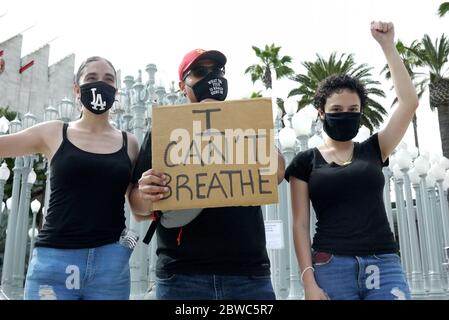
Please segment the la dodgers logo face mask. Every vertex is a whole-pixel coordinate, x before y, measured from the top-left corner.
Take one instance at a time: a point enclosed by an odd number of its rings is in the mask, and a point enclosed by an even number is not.
[[[115,100],[116,88],[102,81],[98,81],[96,82],[83,84],[80,88],[80,92],[81,96],[80,99],[82,104],[90,111],[95,114],[101,114],[109,110],[112,106]]]

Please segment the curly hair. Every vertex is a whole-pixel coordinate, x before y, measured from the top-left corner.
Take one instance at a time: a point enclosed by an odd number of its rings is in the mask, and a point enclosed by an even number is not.
[[[346,74],[336,74],[328,77],[321,81],[315,94],[313,100],[313,104],[315,108],[324,111],[324,107],[328,98],[335,92],[341,92],[341,90],[346,89],[357,94],[359,96],[361,104],[361,112],[366,107],[367,103],[367,91],[364,85],[357,79],[350,76]]]

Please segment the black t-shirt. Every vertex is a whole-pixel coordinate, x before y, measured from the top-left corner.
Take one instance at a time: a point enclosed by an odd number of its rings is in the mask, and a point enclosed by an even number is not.
[[[205,208],[194,220],[180,228],[165,228],[159,223],[157,227],[157,238],[158,244],[157,253],[158,257],[156,273],[159,277],[174,273],[195,274],[248,275],[262,276],[270,274],[270,262],[267,255],[265,233],[262,211],[260,206]],[[133,183],[137,183],[143,172],[151,169],[151,133],[147,132],[137,160],[132,179]]]
[[[309,196],[317,216],[316,231],[312,246],[314,250],[343,255],[365,255],[397,252],[397,246],[393,235],[390,229],[383,200],[383,190],[385,182],[382,167],[388,165],[388,161],[382,162],[377,133],[362,143],[354,143],[354,149],[353,160],[349,165],[341,166],[333,162],[328,164],[316,147],[297,154],[286,170],[285,176],[288,181],[291,175],[308,183]]]

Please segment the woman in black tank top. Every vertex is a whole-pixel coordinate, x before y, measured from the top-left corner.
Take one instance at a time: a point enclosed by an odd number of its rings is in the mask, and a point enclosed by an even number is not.
[[[109,122],[109,111],[115,100],[116,90],[116,71],[109,61],[100,57],[91,57],[81,65],[76,76],[75,94],[82,107],[80,119],[69,123],[58,121],[51,121],[39,124],[15,134],[0,137],[0,157],[13,157],[38,153],[44,154],[50,160],[51,184],[50,199],[45,222],[39,233],[28,269],[24,295],[25,299],[128,299],[130,290],[130,275],[128,262],[132,249],[119,243],[120,236],[125,227],[124,203],[130,182],[131,171],[138,151],[137,139],[131,134],[121,132],[112,127]]]

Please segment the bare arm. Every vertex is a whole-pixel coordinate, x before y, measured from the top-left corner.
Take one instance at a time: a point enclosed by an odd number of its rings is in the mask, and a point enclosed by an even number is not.
[[[138,184],[130,183],[126,193],[127,198],[134,216],[138,221],[145,220],[150,216],[152,208],[152,202],[158,200],[162,197],[158,194],[154,196],[148,193],[162,190],[154,188],[160,188],[152,185],[156,183],[161,183],[161,180],[158,180],[158,175],[162,175],[156,170],[151,170],[151,169],[144,173],[143,174]],[[137,140],[135,136],[129,133],[128,134],[128,139],[129,143],[128,152],[130,158],[134,168],[134,166],[139,153],[139,148]]]
[[[279,184],[284,180],[285,170],[285,160],[281,152],[276,148],[278,160],[278,165],[277,174],[278,184]]]
[[[53,140],[55,140],[55,132],[60,132],[62,125],[62,121],[51,121],[47,122],[41,123],[17,133],[0,136],[0,157],[15,157],[40,153],[45,155],[50,158],[53,156],[52,151],[50,146]],[[61,134],[61,140],[62,138],[62,132]]]
[[[382,154],[382,159],[385,161],[403,138],[409,125],[412,120],[419,103],[415,88],[410,77],[394,44],[394,27],[392,23],[373,22],[371,25],[371,32],[373,36],[379,43],[385,55],[392,77],[393,83],[398,101],[398,106],[393,113],[388,123],[384,129],[379,132],[379,143]]]
[[[131,208],[133,212],[136,216],[150,216],[152,209],[152,204],[156,201],[158,201],[163,198],[164,192],[168,191],[165,187],[164,175],[159,171],[154,169],[150,169],[142,174],[142,176],[139,180],[138,184],[132,185],[129,195],[129,201]]]
[[[293,221],[293,235],[296,257],[297,255],[298,263],[301,272],[307,268],[312,266],[311,243],[310,236],[310,211],[308,187],[307,183],[294,177],[290,177],[290,185],[292,197]],[[313,270],[309,268],[304,274],[303,281],[306,297],[306,299],[311,299],[326,300],[327,298],[326,294],[320,289],[316,283]]]

